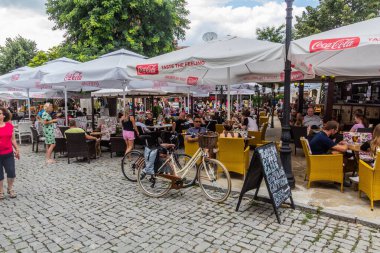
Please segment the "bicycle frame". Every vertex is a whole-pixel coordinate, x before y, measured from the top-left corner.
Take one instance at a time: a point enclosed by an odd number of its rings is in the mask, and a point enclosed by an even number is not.
[[[186,164],[183,168],[178,168],[174,152],[170,153],[170,157],[166,159],[164,163],[162,164],[158,170],[159,171],[165,166],[169,163],[169,165],[174,171],[175,175],[178,175],[178,173],[184,172],[181,178],[181,179],[185,178],[186,175],[191,168],[196,165],[196,164],[200,158],[208,156],[206,155],[208,154],[202,150],[204,149],[200,148],[199,148],[189,161]],[[201,161],[204,163],[204,160]]]

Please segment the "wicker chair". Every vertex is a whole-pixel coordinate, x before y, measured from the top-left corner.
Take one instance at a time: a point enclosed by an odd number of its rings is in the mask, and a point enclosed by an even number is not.
[[[380,200],[380,152],[378,152],[377,155],[375,165],[374,167],[369,166],[368,164],[361,160],[359,162],[359,184],[358,188],[359,192],[359,197],[361,197],[361,193],[364,192],[368,197],[370,201],[371,210],[373,211],[374,207],[374,203],[372,202]]]
[[[67,152],[67,150],[66,139],[64,138],[55,138],[56,144],[54,148],[54,158],[56,157],[56,153],[58,152],[62,154]]]
[[[38,144],[41,142],[43,142],[44,144],[45,138],[40,135],[36,129],[32,126],[33,127],[30,127],[32,135],[32,151],[37,153],[38,151]],[[35,151],[34,147],[36,144],[36,151]],[[44,145],[45,147],[45,144]]]
[[[110,140],[110,156],[112,159],[113,152],[125,152],[126,148],[125,139],[124,141],[123,137],[111,137]]]
[[[90,149],[88,143],[86,142],[85,133],[65,133],[67,141],[67,148],[68,162],[70,165],[70,158],[82,157],[87,158],[89,164],[90,162]]]
[[[343,172],[343,154],[314,155],[312,156],[308,141],[303,137],[301,137],[301,143],[305,154],[307,167],[306,169],[305,180],[308,178],[308,183],[307,187],[310,188],[311,182],[316,181],[331,181],[336,182],[341,184],[341,192],[343,192],[344,173]]]
[[[221,137],[218,141],[218,160],[225,165],[229,172],[234,172],[242,175],[245,177],[249,164],[249,147],[245,148],[244,138],[227,138]]]
[[[58,126],[60,131],[61,131],[63,138],[65,135],[65,131],[69,129],[71,127],[65,126]]]
[[[306,138],[307,136],[307,127],[305,126],[291,126],[291,131],[293,135],[294,144],[294,148],[295,154],[296,155],[297,148],[302,148],[302,145],[300,139],[302,137]]]

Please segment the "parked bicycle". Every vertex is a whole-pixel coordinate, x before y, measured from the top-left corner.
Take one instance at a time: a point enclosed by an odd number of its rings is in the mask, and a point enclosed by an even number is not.
[[[197,180],[200,187],[205,196],[209,199],[216,202],[222,202],[227,199],[231,191],[231,181],[229,173],[225,166],[219,161],[209,157],[209,153],[215,146],[217,141],[218,135],[215,133],[199,134],[199,141],[200,147],[192,157],[185,155],[176,154],[174,144],[160,144],[168,152],[159,167],[155,169],[153,174],[146,174],[143,166],[138,166],[137,171],[137,181],[140,188],[144,194],[153,197],[160,197],[165,195],[172,189],[179,189],[194,186]]]
[[[125,154],[121,161],[121,168],[122,172],[126,179],[132,182],[137,182],[137,172],[139,168],[145,168],[145,163],[144,154],[140,150],[134,149],[129,152]],[[165,141],[176,145],[174,146],[178,148],[178,136],[175,134],[169,134],[169,132],[165,132],[159,138],[159,142]],[[148,142],[151,142],[151,136],[147,135],[140,135],[139,138],[141,142],[145,143],[146,148],[152,145]],[[191,157],[184,154],[176,154],[175,157],[179,163],[190,159]]]

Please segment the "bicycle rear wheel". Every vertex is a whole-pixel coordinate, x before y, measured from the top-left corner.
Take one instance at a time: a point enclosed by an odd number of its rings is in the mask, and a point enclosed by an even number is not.
[[[170,169],[169,167],[165,165],[166,166],[161,166],[158,170],[154,175],[146,175],[142,168],[139,168],[138,172],[137,173],[137,181],[140,188],[145,195],[152,197],[160,197],[164,195],[171,189],[172,181],[168,178],[165,177],[165,175],[170,175]]]
[[[137,172],[140,167],[143,168],[145,167],[145,161],[143,153],[137,150],[131,150],[131,151],[124,155],[124,156],[121,162],[121,167],[123,175],[130,181],[135,182],[137,182]]]
[[[213,159],[205,159],[204,163],[202,162],[198,170],[198,181],[204,195],[210,200],[216,202],[221,202],[225,201],[228,197],[231,191],[231,182],[230,175],[227,169],[220,161]]]
[[[191,169],[190,167],[187,171],[183,170],[183,169],[188,162],[189,162],[191,158],[192,157],[186,154],[175,154],[175,160],[176,160],[179,171],[177,172],[178,176],[182,178],[185,172],[186,173],[185,177],[183,179],[183,186],[184,188],[192,186],[195,183],[197,175],[197,168],[196,163]]]

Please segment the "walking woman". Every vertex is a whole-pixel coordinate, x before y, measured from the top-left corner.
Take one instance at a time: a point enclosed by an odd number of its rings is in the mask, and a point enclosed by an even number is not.
[[[125,110],[125,112],[123,116],[121,117],[121,121],[123,128],[123,137],[126,143],[126,145],[127,149],[126,149],[125,153],[127,153],[133,149],[134,145],[135,133],[136,133],[138,137],[139,134],[138,129],[135,123],[135,120],[133,116],[131,114],[130,116],[129,110]]]
[[[50,158],[52,157],[51,156],[55,146],[55,140],[54,125],[52,125],[58,121],[55,119],[53,120],[50,114],[53,110],[53,107],[51,103],[46,103],[44,106],[44,110],[45,110],[42,114],[41,118],[43,122],[43,131],[45,139],[45,144],[47,145],[46,154],[46,162],[47,164],[51,164],[55,162],[55,160]]]
[[[4,177],[4,169],[7,175],[8,188],[7,192],[10,198],[16,198],[16,194],[13,188],[14,180],[16,176],[15,173],[15,163],[14,156],[18,159],[20,158],[19,149],[15,137],[13,129],[13,125],[9,122],[11,119],[11,113],[6,109],[0,106],[0,200],[4,199],[3,185]]]

